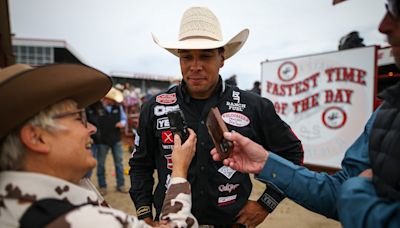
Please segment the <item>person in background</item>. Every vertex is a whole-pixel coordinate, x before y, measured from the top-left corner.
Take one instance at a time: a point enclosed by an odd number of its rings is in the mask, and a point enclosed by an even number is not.
[[[258,174],[257,179],[281,189],[288,197],[303,206],[315,212],[340,221],[344,227],[358,228],[365,227],[400,227],[400,154],[398,150],[400,146],[400,89],[400,82],[383,91],[379,96],[383,99],[382,105],[372,114],[365,127],[364,131],[346,152],[341,165],[342,170],[332,175],[314,172],[299,166],[279,157],[272,152],[265,149],[260,145],[237,133],[226,133],[224,138],[234,141],[235,148],[232,156],[224,160],[224,164],[238,171]],[[400,67],[400,0],[389,0],[386,6],[388,10],[379,27],[379,31],[387,35],[388,41],[391,45],[396,65]],[[214,148],[211,152],[214,160],[221,160]]]
[[[153,203],[156,210],[155,220],[157,220],[165,194],[166,187],[170,181],[172,164],[170,160],[173,142],[172,134],[167,116],[167,112],[180,109],[183,113],[188,127],[194,130],[199,138],[196,147],[196,155],[190,167],[188,178],[192,186],[193,212],[201,225],[210,225],[214,227],[220,227],[243,226],[254,227],[261,223],[283,198],[273,187],[268,187],[258,201],[248,200],[252,189],[252,184],[249,175],[234,171],[220,162],[213,162],[209,152],[214,147],[206,126],[207,115],[212,107],[218,107],[229,129],[242,133],[271,150],[297,164],[302,164],[303,154],[301,142],[293,133],[288,125],[276,114],[273,104],[267,99],[225,83],[219,73],[227,60],[239,51],[247,39],[249,33],[248,29],[244,29],[230,40],[223,40],[218,18],[206,7],[190,7],[183,15],[178,42],[164,43],[160,42],[153,36],[154,41],[160,46],[178,57],[183,78],[181,84],[155,96],[149,101],[143,105],[140,116],[138,134],[134,151],[129,163],[131,167],[130,171],[131,183],[130,195],[135,205],[138,217],[150,224],[156,224],[153,218],[152,209]],[[158,183],[153,195],[154,178],[153,174],[157,170]],[[272,198],[276,204],[271,204],[263,199]]]
[[[87,66],[74,64],[61,64],[47,65],[35,68],[20,63],[0,70],[0,103],[2,110],[0,121],[0,220],[1,227],[53,227],[61,228],[72,227],[76,228],[97,227],[150,227],[146,223],[121,211],[107,207],[101,196],[81,185],[81,178],[97,164],[91,153],[90,149],[93,141],[90,136],[96,132],[96,127],[87,122],[84,108],[102,98],[112,86],[111,78],[101,72]],[[190,136],[182,146],[179,136],[175,136],[175,142],[171,160],[174,166],[170,183],[164,203],[161,220],[162,227],[198,227],[197,221],[190,212],[191,206],[190,186],[186,179],[188,167],[195,153],[196,135],[189,129]]]
[[[96,127],[98,126],[98,118],[97,120],[98,113],[96,113],[96,110],[100,110],[99,109],[102,105],[101,101],[97,101],[93,104],[89,105],[86,109],[86,114],[88,121],[89,122]],[[91,137],[93,141],[93,143],[91,147],[91,151],[93,156],[97,161],[97,157],[98,145],[101,138],[100,131],[96,131],[95,133],[91,135]],[[92,173],[92,169],[84,176],[87,178],[91,178]]]
[[[261,90],[260,85],[261,87],[260,81],[255,81],[253,85],[253,88],[249,91],[255,93],[259,95],[261,95]]]
[[[101,101],[103,105],[95,107],[92,114],[94,114],[93,118],[97,119],[97,126],[100,137],[97,145],[97,175],[100,193],[103,195],[107,194],[106,172],[105,167],[106,158],[109,150],[111,149],[114,163],[116,179],[116,191],[127,194],[128,190],[125,185],[123,166],[123,151],[121,137],[121,130],[126,125],[127,121],[126,115],[121,103],[123,100],[123,96],[121,92],[115,88],[111,88],[110,90]]]
[[[226,79],[225,80],[225,84],[231,85],[233,86],[237,86],[237,82],[236,77],[237,77],[236,75],[232,75],[232,76]]]

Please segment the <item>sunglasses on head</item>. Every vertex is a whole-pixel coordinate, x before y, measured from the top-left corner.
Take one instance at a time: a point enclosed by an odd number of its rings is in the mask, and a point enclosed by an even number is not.
[[[85,109],[79,109],[78,111],[70,112],[66,112],[57,114],[52,117],[53,119],[57,119],[62,118],[73,115],[77,115],[78,113],[80,120],[85,127],[87,127],[87,119]]]
[[[395,20],[399,20],[400,18],[400,10],[398,0],[388,0],[386,4],[385,5],[387,11]]]

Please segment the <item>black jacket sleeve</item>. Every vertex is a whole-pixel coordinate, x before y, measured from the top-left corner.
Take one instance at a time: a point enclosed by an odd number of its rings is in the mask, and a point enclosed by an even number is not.
[[[130,195],[135,205],[138,218],[141,219],[148,217],[152,217],[153,189],[154,181],[153,174],[155,167],[155,160],[154,153],[155,151],[152,134],[152,125],[150,121],[151,115],[151,111],[149,103],[143,104],[143,108],[139,118],[139,123],[138,134],[139,140],[135,139],[135,142],[139,141],[139,145],[135,145],[135,148],[129,161],[130,169],[130,174],[131,184]]]
[[[301,142],[297,137],[288,124],[283,121],[277,114],[271,101],[265,98],[263,98],[260,106],[262,107],[259,111],[258,116],[262,118],[259,122],[261,126],[259,133],[260,140],[265,148],[270,151],[298,165],[303,165],[304,151]]]
[[[259,121],[261,128],[258,137],[264,148],[298,165],[303,165],[304,151],[301,142],[294,133],[288,124],[283,121],[277,114],[271,101],[265,98],[262,98],[260,106],[262,107],[257,115],[262,118]],[[267,188],[257,202],[266,209],[270,214],[276,207],[285,197],[284,193],[276,187],[267,183]]]

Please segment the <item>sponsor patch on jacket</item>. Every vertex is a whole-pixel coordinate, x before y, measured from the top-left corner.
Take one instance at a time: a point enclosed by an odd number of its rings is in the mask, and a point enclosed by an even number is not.
[[[173,144],[174,142],[174,137],[172,131],[168,131],[170,130],[166,131],[163,131],[162,134],[162,143],[165,144]]]
[[[168,174],[166,180],[165,184],[165,188],[168,189],[170,184],[171,176],[171,174]]]
[[[172,154],[168,154],[163,156],[165,157],[167,164],[167,168],[171,170],[172,170],[173,166],[172,159]]]
[[[238,91],[232,91],[232,99],[237,102],[233,102],[227,101],[226,104],[227,105],[229,110],[235,111],[239,111],[241,112],[246,108],[246,104],[243,104],[239,101],[241,101],[240,92]]]
[[[222,166],[222,167],[218,169],[218,173],[219,172],[225,176],[229,179],[231,179],[234,174],[236,171],[231,168],[227,166]]]
[[[137,216],[140,216],[151,212],[150,209],[150,207],[148,206],[143,206],[138,209],[137,210]]]
[[[228,192],[230,193],[235,190],[239,187],[239,184],[235,184],[227,183],[224,185],[220,185],[218,188],[219,191],[222,192]]]
[[[157,130],[168,129],[170,128],[170,125],[168,117],[165,117],[157,119]]]
[[[236,202],[237,194],[234,195],[222,197],[219,197],[218,200],[218,206],[220,206],[232,204]]]
[[[159,116],[161,116],[167,114],[169,112],[174,111],[180,109],[179,106],[180,105],[168,106],[158,105],[154,107],[154,115]]]
[[[223,114],[222,115],[222,119],[228,124],[233,125],[231,126],[242,127],[246,126],[250,123],[250,119],[248,117],[241,113],[233,112],[228,112]]]
[[[174,93],[170,94],[161,94],[156,97],[156,102],[160,104],[167,104],[165,105],[173,104],[177,101],[176,96],[176,94]]]

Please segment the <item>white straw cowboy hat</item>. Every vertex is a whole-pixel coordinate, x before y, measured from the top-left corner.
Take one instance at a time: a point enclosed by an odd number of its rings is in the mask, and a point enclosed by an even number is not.
[[[52,105],[65,99],[72,99],[78,103],[78,108],[83,108],[95,102],[103,97],[109,90],[112,85],[111,79],[105,74],[95,69],[83,65],[73,64],[57,64],[49,65],[33,68],[28,65],[21,64],[17,64],[0,70],[0,105],[1,109],[0,120],[0,139],[2,138],[15,128],[19,126],[42,110]]]
[[[124,97],[123,96],[122,92],[121,92],[115,88],[113,86],[108,92],[105,97],[106,98],[113,100],[118,103],[121,103],[122,102]]]
[[[188,50],[195,49],[212,49],[224,47],[224,56],[226,60],[239,51],[246,41],[249,34],[249,29],[244,29],[228,41],[224,40],[222,34],[219,22],[216,16],[212,12],[212,11],[205,7],[192,7],[185,11],[181,20],[180,30],[178,40],[177,42],[161,42],[152,34],[154,42],[163,48],[164,48],[179,58],[178,49],[184,49]]]

